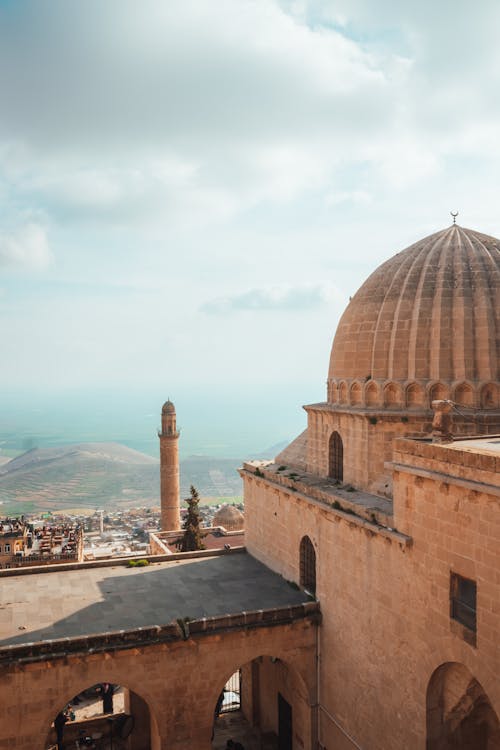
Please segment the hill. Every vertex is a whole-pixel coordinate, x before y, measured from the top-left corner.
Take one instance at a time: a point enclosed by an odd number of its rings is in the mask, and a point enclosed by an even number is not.
[[[105,508],[159,504],[159,460],[117,443],[85,443],[52,448],[38,448],[30,450],[0,465],[0,489],[1,515],[30,513],[76,507]],[[239,459],[219,459],[200,456],[193,456],[181,461],[181,498],[189,495],[189,485],[194,483],[202,496],[241,496],[241,481],[236,470],[241,463]]]

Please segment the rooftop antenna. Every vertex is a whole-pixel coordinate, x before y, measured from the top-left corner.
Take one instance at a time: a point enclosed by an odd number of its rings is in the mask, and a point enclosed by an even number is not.
[[[459,214],[459,212],[457,211],[450,211],[450,213],[453,218],[453,225],[457,224],[456,223],[456,218]]]

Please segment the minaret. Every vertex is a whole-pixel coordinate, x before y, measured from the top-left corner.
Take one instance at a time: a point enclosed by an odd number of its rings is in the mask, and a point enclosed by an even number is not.
[[[160,441],[160,481],[161,503],[161,531],[179,530],[180,526],[180,492],[178,446],[179,433],[176,427],[176,414],[174,404],[168,399],[162,407],[162,421],[161,430],[158,434]]]

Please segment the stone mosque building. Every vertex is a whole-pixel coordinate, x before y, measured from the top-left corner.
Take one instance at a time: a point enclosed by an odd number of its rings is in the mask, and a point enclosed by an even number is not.
[[[326,402],[307,406],[308,426],[302,434],[271,463],[249,462],[243,466],[247,550],[272,569],[314,592],[321,606],[322,623],[318,633],[318,747],[333,750],[405,748],[492,750],[500,747],[500,240],[454,225],[411,246],[377,268],[352,299],[338,325],[331,352]],[[442,410],[452,412],[453,427],[442,430]]]
[[[411,246],[376,269],[349,304],[339,324],[332,347],[325,402],[306,406],[308,428],[272,461],[246,461],[240,470],[244,487],[246,548],[150,558],[150,567],[134,570],[92,562],[58,568],[56,572],[0,571],[0,748],[49,750],[52,719],[70,698],[89,685],[106,680],[126,687],[125,711],[134,718],[135,729],[123,746],[130,750],[218,750],[217,733],[212,744],[215,703],[230,674],[241,669],[241,710],[259,738],[259,750],[500,750],[500,240],[454,225]],[[160,436],[163,529],[178,523],[178,436],[173,405],[169,400],[163,407]],[[31,625],[27,603],[38,612]]]

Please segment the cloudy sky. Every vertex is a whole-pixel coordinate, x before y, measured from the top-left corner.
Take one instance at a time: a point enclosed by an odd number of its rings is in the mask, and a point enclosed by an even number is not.
[[[495,0],[413,1],[389,0],[167,0],[0,0],[0,289],[2,388],[82,387],[120,383],[123,387],[204,384],[324,383],[334,328],[349,297],[380,262],[419,238],[450,224],[449,210],[460,210],[459,223],[500,237],[500,44],[500,4]]]

